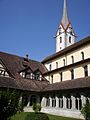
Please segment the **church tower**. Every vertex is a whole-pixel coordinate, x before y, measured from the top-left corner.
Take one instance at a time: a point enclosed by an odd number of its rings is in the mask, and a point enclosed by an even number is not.
[[[68,17],[67,9],[66,0],[64,0],[63,13],[62,19],[60,23],[59,27],[56,34],[56,52],[58,52],[71,45],[74,43],[75,43],[75,41],[76,37],[71,24]]]

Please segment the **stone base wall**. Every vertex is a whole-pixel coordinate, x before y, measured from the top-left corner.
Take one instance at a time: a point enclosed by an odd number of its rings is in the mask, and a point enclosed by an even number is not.
[[[54,115],[68,117],[82,119],[84,119],[84,117],[82,116],[80,111],[76,110],[71,110],[67,109],[69,110],[65,109],[67,110],[63,109],[56,108],[52,108],[48,107],[50,108],[42,108],[42,111],[40,112],[48,113]]]
[[[34,112],[32,108],[33,107],[24,107],[24,112]]]
[[[41,112],[50,114],[60,116],[69,117],[73,118],[84,119],[84,117],[82,116],[80,111],[76,110],[68,110],[70,109],[66,110],[68,109],[64,110],[66,109],[53,108],[47,107],[49,108],[45,107],[43,108],[42,108]],[[24,112],[34,112],[32,109],[32,107],[25,107],[24,110]]]

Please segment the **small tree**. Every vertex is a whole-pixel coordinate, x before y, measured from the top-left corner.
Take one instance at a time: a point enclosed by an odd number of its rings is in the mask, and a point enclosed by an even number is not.
[[[36,113],[41,111],[41,106],[38,102],[37,105],[35,102],[32,107],[32,108],[35,112]]]
[[[17,90],[11,90],[13,91],[8,90],[4,91],[6,90],[2,91],[1,89],[0,94],[0,120],[6,120],[10,119],[11,116],[15,114],[16,114],[19,109],[18,104],[19,106],[19,100],[20,96],[19,92],[15,91]]]
[[[81,110],[81,112],[83,115],[85,119],[86,120],[90,120],[90,102],[86,102],[86,105],[85,103]]]

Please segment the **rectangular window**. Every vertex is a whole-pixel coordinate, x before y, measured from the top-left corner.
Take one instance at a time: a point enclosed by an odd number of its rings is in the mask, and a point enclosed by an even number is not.
[[[62,71],[60,74],[60,81],[61,83],[63,78],[62,75]]]
[[[58,67],[58,62],[56,62],[56,70]]]
[[[72,68],[71,73],[71,79],[74,79],[74,70]]]
[[[75,57],[71,56],[72,61],[72,65],[74,62],[74,58]]]
[[[65,59],[63,59],[63,63],[65,67]]]
[[[51,63],[49,66],[49,70],[51,71],[52,67]]]
[[[84,59],[84,52],[81,52],[82,58],[83,61]]]
[[[51,75],[51,85],[53,82],[53,75]]]
[[[88,66],[86,66],[88,65],[84,66],[84,72],[86,78],[88,75]]]

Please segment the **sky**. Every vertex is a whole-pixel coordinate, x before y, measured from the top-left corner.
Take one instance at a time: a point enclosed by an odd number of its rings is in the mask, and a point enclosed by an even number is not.
[[[0,51],[5,52],[12,54],[14,54],[20,56],[25,57],[26,54],[28,54],[30,59],[41,61],[46,57],[54,53],[55,53],[55,48],[56,42],[54,37],[58,28],[60,21],[62,17],[63,5],[63,0],[0,0]],[[67,0],[67,4],[68,12],[69,19],[73,27],[74,31],[78,37],[77,36],[77,41],[78,41],[88,36],[90,36],[90,0]]]

